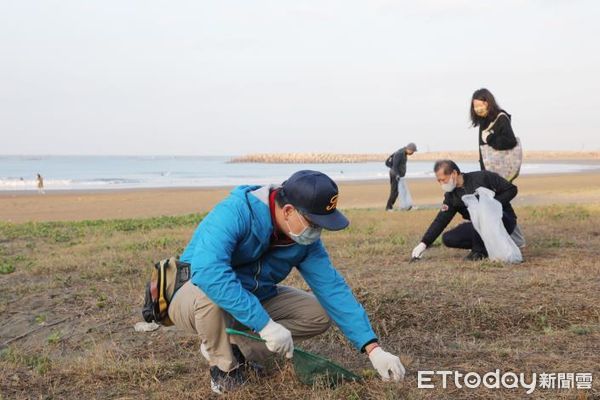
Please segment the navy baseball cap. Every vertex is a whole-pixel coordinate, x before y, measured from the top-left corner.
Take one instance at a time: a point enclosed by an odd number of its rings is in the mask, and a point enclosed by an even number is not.
[[[302,170],[295,173],[287,180],[283,183],[281,188],[284,199],[296,208],[314,224],[325,229],[334,231],[346,228],[349,224],[349,220],[337,209],[338,194],[338,188],[335,182],[325,174],[317,171],[306,170]]]

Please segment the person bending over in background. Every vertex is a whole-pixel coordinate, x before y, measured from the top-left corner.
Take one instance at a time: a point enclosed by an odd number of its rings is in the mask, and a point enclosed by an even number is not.
[[[417,150],[415,143],[409,143],[408,145],[396,151],[391,157],[391,161],[389,173],[390,179],[390,193],[388,201],[387,200],[386,210],[389,211],[393,210],[393,206],[398,197],[399,191],[399,181],[406,175],[407,163],[407,156],[414,154]],[[403,190],[409,190],[405,185]],[[410,205],[407,208],[408,211],[411,207]]]

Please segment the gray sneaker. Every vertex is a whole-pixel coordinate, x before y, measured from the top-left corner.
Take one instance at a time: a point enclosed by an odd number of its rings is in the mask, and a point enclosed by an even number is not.
[[[514,229],[513,233],[510,235],[515,244],[521,249],[526,247],[526,241],[522,232],[518,224],[517,224]]]
[[[267,377],[267,372],[265,367],[258,363],[251,361],[247,360],[237,345],[233,344],[231,346],[234,357],[236,358],[239,364],[239,368],[243,371],[244,375],[247,377],[255,376],[259,378]]]
[[[240,367],[228,372],[221,371],[218,367],[214,366],[210,368],[211,386],[211,390],[215,393],[222,394],[240,389],[247,381],[242,370]]]

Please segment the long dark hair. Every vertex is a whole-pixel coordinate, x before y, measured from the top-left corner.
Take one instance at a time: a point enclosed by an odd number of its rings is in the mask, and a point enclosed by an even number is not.
[[[472,96],[470,107],[470,117],[472,122],[472,126],[475,127],[479,126],[485,120],[494,120],[497,116],[501,109],[492,93],[486,88],[482,88],[475,91]],[[475,113],[473,104],[473,100],[477,100],[484,101],[488,103],[488,113],[487,117],[483,118],[479,116]]]

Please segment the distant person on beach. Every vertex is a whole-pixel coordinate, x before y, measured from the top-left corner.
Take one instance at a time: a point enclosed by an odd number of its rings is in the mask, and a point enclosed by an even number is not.
[[[45,194],[44,185],[44,181],[42,176],[38,173],[37,174],[37,179],[36,177],[38,193],[43,194]]]
[[[237,187],[202,220],[180,258],[191,265],[191,278],[174,295],[168,309],[168,317],[178,328],[199,335],[201,342],[201,352],[210,365],[211,389],[217,393],[233,391],[246,383],[249,370],[261,371],[258,363],[273,352],[292,358],[295,340],[305,339],[324,333],[333,321],[358,350],[367,354],[372,364],[384,380],[401,381],[405,372],[399,358],[381,348],[364,309],[354,296],[351,289],[332,264],[320,236],[323,229],[334,231],[345,229],[350,221],[336,208],[339,194],[336,183],[323,173],[305,170],[294,173],[283,185]],[[313,292],[309,292],[280,284],[294,268],[298,270]],[[267,343],[258,343],[225,333],[227,327],[257,332]]]
[[[438,160],[434,166],[434,172],[437,180],[445,194],[442,206],[436,217],[424,235],[420,243],[413,249],[412,258],[419,259],[427,248],[435,241],[453,219],[456,213],[460,213],[467,222],[462,223],[442,235],[442,241],[444,245],[451,248],[470,249],[470,253],[464,259],[474,261],[487,258],[488,254],[482,239],[475,229],[470,221],[470,216],[467,207],[462,200],[462,196],[468,194],[474,194],[477,188],[482,187],[495,191],[495,199],[502,204],[502,222],[508,234],[512,234],[517,222],[517,217],[510,203],[517,194],[518,188],[494,172],[486,171],[478,171],[466,173],[462,173],[456,163],[450,160]]]
[[[415,153],[417,150],[415,143],[409,143],[409,144],[393,153],[386,161],[386,165],[390,168],[389,172],[390,180],[390,193],[386,207],[386,211],[392,211],[399,194],[399,187],[401,192],[401,207],[406,210],[410,210],[412,207],[412,200],[410,197],[410,193],[404,179],[407,167],[407,157]]]
[[[520,145],[513,131],[511,121],[511,115],[500,107],[494,96],[488,89],[483,88],[475,91],[472,96],[470,107],[470,115],[472,126],[479,128],[479,159],[480,169],[495,172],[512,183],[518,176],[518,170],[504,168],[509,162],[516,162],[520,169],[520,160],[509,160],[515,155],[508,151],[515,149]],[[522,232],[518,225],[511,236],[519,248],[525,246],[525,240]],[[495,153],[496,160],[486,160],[482,153],[482,149],[486,150],[486,145],[495,150],[503,151]]]

